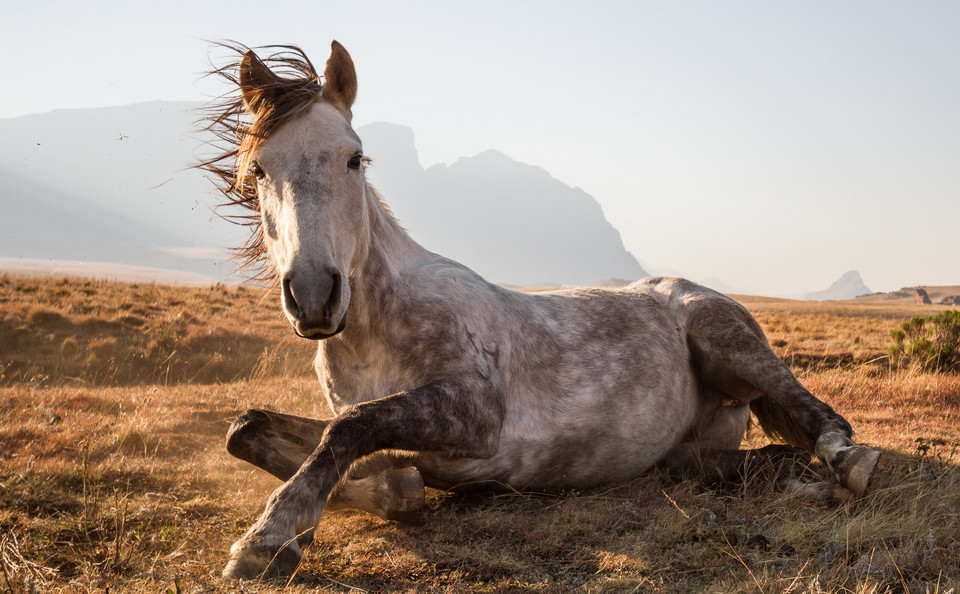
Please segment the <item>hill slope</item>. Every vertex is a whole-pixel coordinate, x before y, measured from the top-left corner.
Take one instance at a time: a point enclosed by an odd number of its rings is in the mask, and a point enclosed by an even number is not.
[[[50,113],[0,120],[0,171],[8,182],[0,192],[0,204],[14,233],[0,239],[0,257],[98,261],[178,270],[226,279],[233,268],[223,266],[228,246],[235,245],[242,235],[211,215],[215,198],[199,172],[189,168],[198,140],[189,136],[193,118],[186,103],[152,102],[122,107],[55,111]]]

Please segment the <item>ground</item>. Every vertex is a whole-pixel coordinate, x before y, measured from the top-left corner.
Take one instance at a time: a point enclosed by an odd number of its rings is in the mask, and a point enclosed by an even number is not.
[[[14,591],[291,591],[792,592],[948,592],[960,588],[960,376],[891,368],[885,357],[890,332],[904,317],[943,309],[921,305],[850,302],[824,304],[737,297],[756,315],[775,348],[807,387],[851,421],[860,442],[883,451],[877,477],[866,496],[853,502],[812,502],[781,492],[761,480],[732,491],[715,491],[653,471],[622,486],[562,494],[523,493],[458,495],[430,490],[422,526],[400,525],[355,512],[325,516],[301,568],[288,584],[223,582],[219,577],[229,546],[257,516],[277,480],[225,453],[223,436],[233,417],[253,406],[325,417],[310,370],[314,344],[294,338],[277,312],[276,295],[253,288],[199,288],[0,276],[0,587]],[[744,445],[761,445],[766,439],[754,429]]]

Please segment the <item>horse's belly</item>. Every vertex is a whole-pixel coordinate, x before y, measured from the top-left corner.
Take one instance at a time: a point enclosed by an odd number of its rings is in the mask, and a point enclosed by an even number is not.
[[[497,454],[490,459],[460,459],[425,454],[418,463],[428,483],[441,488],[492,480],[516,488],[551,489],[581,488],[625,482],[639,475],[660,461],[687,434],[697,415],[698,398],[692,374],[678,374],[667,380],[674,385],[652,392],[612,395],[599,404],[585,393],[581,402],[567,402],[555,409],[545,408],[508,411]]]

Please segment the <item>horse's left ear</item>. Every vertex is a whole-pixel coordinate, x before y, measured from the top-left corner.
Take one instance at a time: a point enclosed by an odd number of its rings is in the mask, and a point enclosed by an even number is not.
[[[324,84],[322,90],[323,97],[330,101],[350,119],[352,115],[350,110],[357,93],[357,78],[353,60],[345,48],[335,40],[331,43],[331,53],[326,63],[324,75]]]
[[[244,54],[239,67],[239,83],[241,90],[244,104],[251,113],[258,116],[276,101],[278,78],[251,49]]]

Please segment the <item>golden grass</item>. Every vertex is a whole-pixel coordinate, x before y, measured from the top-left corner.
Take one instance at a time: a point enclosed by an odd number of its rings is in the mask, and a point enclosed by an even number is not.
[[[733,492],[713,492],[689,482],[674,482],[655,471],[622,486],[556,495],[533,493],[454,495],[430,490],[423,526],[405,526],[361,514],[334,514],[322,520],[312,549],[286,591],[792,592],[946,592],[960,588],[960,450],[960,376],[906,373],[875,360],[887,344],[886,332],[914,310],[745,300],[789,362],[791,353],[802,382],[852,421],[860,440],[885,452],[871,491],[859,501],[838,504],[806,501],[759,482]],[[0,398],[0,588],[16,591],[174,591],[235,592],[239,586],[219,579],[230,543],[254,521],[276,480],[225,453],[222,439],[232,417],[251,405],[324,417],[313,379],[291,363],[300,356],[307,369],[314,344],[291,341],[271,299],[262,304],[259,289],[207,289],[0,277],[0,369],[6,368]],[[251,341],[226,354],[199,341],[210,332],[233,338],[246,333],[287,347],[291,378],[279,363],[262,365],[262,342]],[[165,326],[178,326],[161,349],[211,358],[168,371],[149,354]],[[219,379],[194,372],[214,359],[208,350],[245,361],[246,371],[232,370]],[[123,362],[123,348],[142,353],[146,363]],[[244,591],[279,591],[283,584],[248,584]],[[755,429],[747,441],[758,444],[765,441]],[[125,332],[113,332],[111,322],[124,323]]]
[[[873,368],[886,368],[890,364],[886,349],[892,343],[889,331],[897,327],[900,321],[915,315],[930,315],[948,307],[902,303],[866,302],[854,301],[822,303],[747,296],[735,296],[738,300],[749,309],[760,323],[779,356],[795,368],[823,370],[840,367],[860,367],[867,365]]]
[[[215,285],[203,288],[40,277],[0,276],[0,384],[77,384],[86,386],[225,382],[250,377],[251,369],[268,376],[310,375],[312,346],[292,337],[275,306],[276,295],[265,295],[261,289]]]

